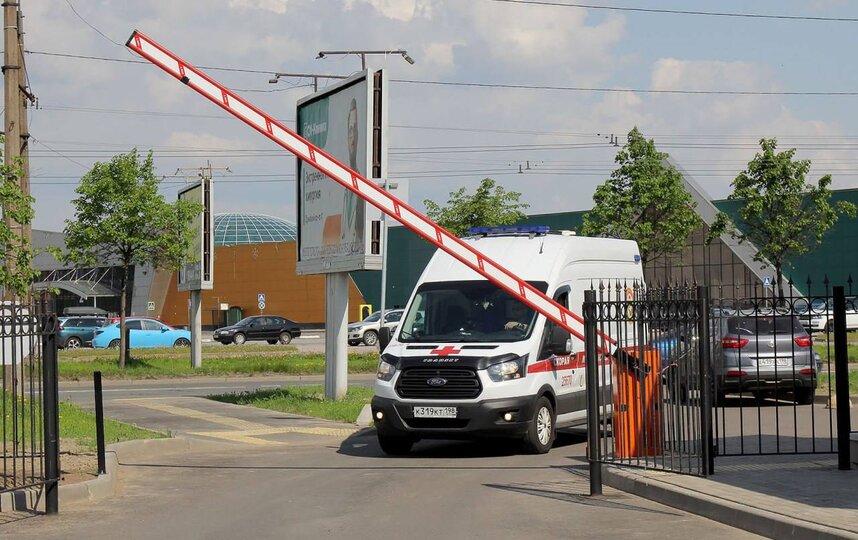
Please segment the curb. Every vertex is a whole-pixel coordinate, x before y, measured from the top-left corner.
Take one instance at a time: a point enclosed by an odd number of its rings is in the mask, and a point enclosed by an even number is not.
[[[770,538],[797,540],[807,538],[826,540],[847,538],[858,539],[858,535],[844,530],[804,521],[780,514],[763,510],[660,481],[654,478],[644,478],[639,475],[614,466],[603,466],[602,472],[603,482],[610,487],[624,491],[743,530]]]
[[[113,496],[116,492],[119,465],[131,461],[148,458],[154,455],[183,452],[197,452],[219,449],[232,446],[227,443],[178,437],[180,438],[144,439],[117,443],[107,446],[105,457],[106,473],[87,481],[59,486],[59,499],[60,507],[66,504],[97,501]],[[0,494],[0,511],[44,511],[43,487],[33,487]]]

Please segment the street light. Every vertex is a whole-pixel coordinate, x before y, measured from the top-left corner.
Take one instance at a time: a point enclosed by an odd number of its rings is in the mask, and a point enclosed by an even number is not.
[[[349,76],[319,74],[297,73],[286,73],[278,72],[273,74],[273,78],[269,79],[269,84],[274,84],[278,83],[281,77],[300,78],[312,78],[313,82],[314,92],[318,91],[318,79],[347,79]]]
[[[320,51],[318,54],[317,59],[322,59],[331,55],[359,55],[361,59],[362,70],[366,70],[366,55],[385,55],[396,54],[401,55],[406,62],[413,65],[415,62],[413,58],[409,56],[406,50],[402,49],[396,49],[394,50],[354,50],[332,51]]]

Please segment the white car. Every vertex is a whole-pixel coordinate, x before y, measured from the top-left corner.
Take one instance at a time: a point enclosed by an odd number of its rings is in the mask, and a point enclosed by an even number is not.
[[[833,299],[829,299],[827,303],[817,299],[811,305],[809,310],[802,314],[799,318],[803,326],[812,331],[823,331],[828,332],[833,331],[834,322]],[[846,326],[847,330],[858,330],[858,297],[846,297]]]
[[[378,337],[380,326],[380,311],[376,311],[361,321],[354,323],[348,324],[348,341],[349,345],[357,345],[361,343],[370,346],[375,346],[378,342]],[[391,333],[399,323],[403,313],[404,309],[395,309],[387,311],[386,309],[384,326],[391,329]]]

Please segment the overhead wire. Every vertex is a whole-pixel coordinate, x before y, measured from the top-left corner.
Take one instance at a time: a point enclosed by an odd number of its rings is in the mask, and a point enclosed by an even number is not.
[[[543,0],[488,0],[493,2],[502,3],[541,6],[613,11],[658,14],[683,15],[740,18],[825,22],[858,22],[858,18],[821,16],[774,14],[738,12],[724,12],[692,10],[636,7],[588,4]]]

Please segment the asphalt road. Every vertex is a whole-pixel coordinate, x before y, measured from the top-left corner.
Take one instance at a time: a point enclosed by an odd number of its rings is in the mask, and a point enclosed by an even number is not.
[[[65,505],[58,515],[10,520],[0,527],[0,537],[22,539],[130,539],[170,538],[195,539],[278,539],[337,538],[382,540],[458,538],[479,539],[563,538],[641,538],[713,540],[754,537],[743,532],[627,494],[608,489],[601,498],[587,497],[588,482],[583,473],[583,435],[566,434],[549,454],[541,456],[514,455],[508,446],[495,444],[420,442],[408,458],[383,457],[371,430],[340,440],[333,439],[316,443],[257,446],[236,444],[202,454],[166,454],[122,463],[120,493],[112,499],[94,504]]]

